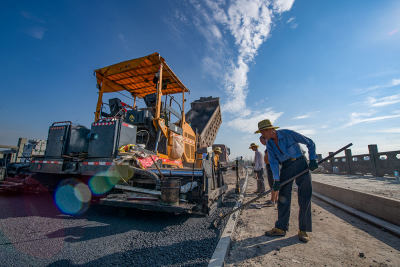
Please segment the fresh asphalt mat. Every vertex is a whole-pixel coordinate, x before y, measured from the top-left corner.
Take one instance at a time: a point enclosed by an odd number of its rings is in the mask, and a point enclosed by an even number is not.
[[[132,209],[123,211],[110,207],[95,206],[90,208],[87,213],[79,217],[64,215],[53,205],[53,197],[49,194],[37,196],[29,195],[0,196],[0,266],[108,266],[112,265],[123,266],[207,266],[217,244],[224,223],[216,229],[210,226],[219,212],[228,212],[234,205],[237,199],[231,194],[226,197],[223,205],[211,216],[189,215],[178,215],[163,213],[146,212]]]

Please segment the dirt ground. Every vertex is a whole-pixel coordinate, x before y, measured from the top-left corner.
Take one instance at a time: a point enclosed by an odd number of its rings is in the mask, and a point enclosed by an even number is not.
[[[229,170],[223,173],[224,181],[228,188],[226,195],[230,195],[235,193],[236,185],[237,182],[236,171],[234,170],[229,169]],[[239,187],[243,182],[246,174],[246,170],[243,170],[243,171],[239,173],[239,178],[240,176],[239,183]]]
[[[290,229],[285,237],[273,238],[265,236],[264,232],[272,228],[277,216],[277,210],[273,207],[266,207],[259,209],[254,207],[243,211],[234,234],[232,246],[226,261],[226,266],[400,266],[400,238],[383,231],[319,200],[313,199],[312,209],[313,219],[313,231],[310,235],[312,240],[306,244],[301,243],[297,238],[298,225],[297,218],[298,212],[297,195],[294,188],[293,193],[290,225]],[[253,197],[256,186],[256,180],[249,176],[246,201]],[[263,199],[262,204],[267,199]]]
[[[235,188],[236,182],[236,172],[233,170],[228,170],[228,171],[223,173],[224,180],[225,184],[227,184],[229,189],[231,189]],[[241,176],[240,178],[242,178]]]
[[[400,200],[400,183],[397,182],[395,178],[383,177],[362,176],[358,175],[346,175],[324,174],[313,174],[313,180],[319,182],[340,187],[349,189],[361,192],[366,193],[392,198]]]

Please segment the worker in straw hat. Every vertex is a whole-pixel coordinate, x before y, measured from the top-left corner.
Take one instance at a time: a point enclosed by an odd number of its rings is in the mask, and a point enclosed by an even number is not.
[[[315,145],[312,140],[294,131],[285,129],[277,130],[279,127],[273,126],[270,120],[266,119],[258,122],[258,130],[254,133],[261,133],[260,142],[266,146],[270,165],[272,170],[274,182],[273,185],[273,191],[278,192],[279,197],[278,204],[278,218],[273,229],[264,233],[268,236],[284,236],[288,230],[290,214],[292,182],[285,184],[281,189],[280,184],[284,182],[306,169],[313,170],[317,169],[318,167]],[[299,229],[298,236],[300,241],[304,242],[308,242],[310,238],[307,233],[312,231],[311,210],[311,203],[312,189],[310,172],[307,172],[296,179],[296,183],[298,187],[299,219]],[[301,150],[299,144],[307,145],[310,160],[308,164]]]
[[[214,165],[217,169],[218,167],[220,154],[222,154],[222,151],[220,147],[216,147],[213,149],[214,155]]]

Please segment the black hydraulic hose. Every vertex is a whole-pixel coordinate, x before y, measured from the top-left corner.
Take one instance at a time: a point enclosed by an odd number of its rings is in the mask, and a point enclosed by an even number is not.
[[[155,181],[156,186],[156,190],[158,190],[160,187],[160,180],[158,176],[154,173],[145,169],[143,169],[131,166],[136,174],[137,174],[150,177],[151,178]]]

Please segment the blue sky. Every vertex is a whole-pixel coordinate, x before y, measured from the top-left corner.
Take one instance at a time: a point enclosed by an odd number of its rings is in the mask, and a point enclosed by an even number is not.
[[[88,126],[92,122],[97,98],[97,92],[93,70],[125,60],[159,52],[190,90],[189,102],[203,96],[220,96],[223,109],[223,122],[215,143],[224,143],[231,147],[232,154],[250,156],[252,152],[247,149],[250,142],[258,142],[258,136],[253,134],[259,120],[270,117],[277,126],[296,130],[312,138],[316,143],[318,153],[326,154],[350,142],[354,143],[353,154],[367,152],[367,144],[377,144],[381,151],[400,150],[400,15],[400,1],[297,1],[287,0],[265,1],[159,1],[3,1],[0,11],[0,57],[1,67],[0,144],[15,144],[19,137],[46,138],[48,127],[53,121],[71,120]]]

